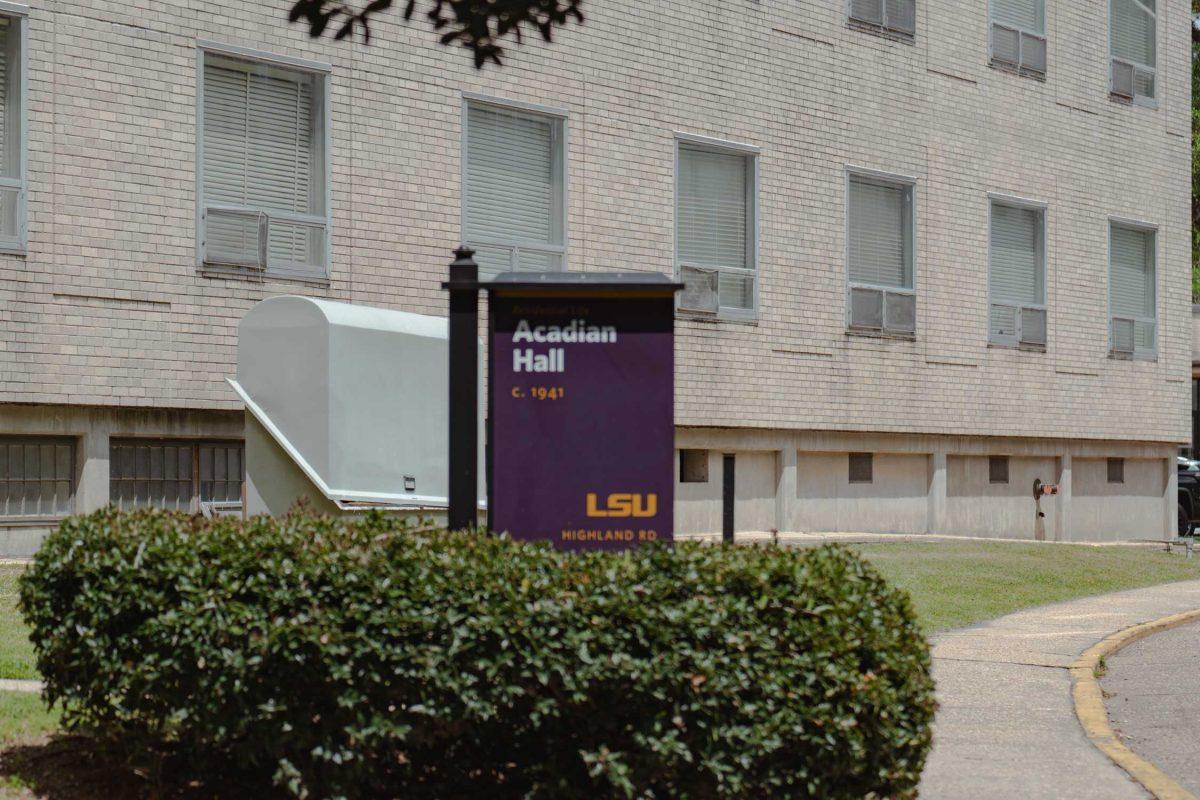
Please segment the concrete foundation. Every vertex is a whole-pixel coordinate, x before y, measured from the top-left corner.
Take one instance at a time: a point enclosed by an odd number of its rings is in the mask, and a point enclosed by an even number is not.
[[[102,508],[110,502],[110,439],[118,439],[234,440],[243,438],[243,412],[154,409],[125,409],[36,405],[0,405],[0,436],[44,436],[67,437],[74,440],[73,513],[87,513]],[[58,517],[0,518],[0,557],[18,558],[34,554],[47,533],[60,523]]]
[[[707,536],[721,532],[724,508],[722,462],[727,454],[735,457],[734,521],[736,533],[787,532],[833,532],[923,534],[1056,541],[1109,541],[1173,538],[1177,532],[1175,444],[1034,439],[681,428],[677,436],[677,448],[708,452],[708,481],[676,484],[677,534]],[[849,462],[851,453],[870,454],[870,480],[851,481]],[[1059,494],[1034,500],[1034,480],[1059,487]],[[1122,459],[1122,482],[1109,482],[1108,459]],[[992,475],[990,457],[1006,459],[1007,475]]]
[[[720,534],[724,518],[723,465],[726,454],[735,457],[734,515],[735,532],[831,532],[944,535],[1058,541],[1109,541],[1171,538],[1177,533],[1175,444],[1165,443],[775,431],[680,427],[677,448],[704,451],[705,480],[676,484],[676,531],[681,537]],[[0,436],[64,436],[74,441],[73,513],[87,513],[109,503],[111,439],[244,440],[248,470],[244,495],[248,511],[283,514],[303,497],[316,511],[339,513],[336,505],[324,497],[261,426],[242,412],[9,405],[0,407]],[[60,522],[58,517],[0,518],[0,557],[25,557],[34,553],[47,532]],[[871,454],[871,480],[850,482],[849,454]],[[989,456],[1007,456],[1008,482],[993,482],[989,464]],[[1034,502],[1033,480],[1059,485],[1059,494]],[[1123,459],[1120,482],[1110,482],[1108,459]],[[435,521],[441,512],[421,510],[413,515]]]

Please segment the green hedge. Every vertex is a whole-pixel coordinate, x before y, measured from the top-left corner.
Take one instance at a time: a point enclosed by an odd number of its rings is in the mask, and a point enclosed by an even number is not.
[[[568,555],[495,537],[414,530],[380,515],[349,524],[305,515],[239,521],[108,510],[68,520],[48,538],[21,584],[21,605],[32,630],[48,699],[61,705],[66,722],[128,742],[147,741],[201,756],[232,758],[301,797],[658,798],[913,797],[928,749],[934,706],[929,654],[908,600],[849,550],[834,547],[806,550],[685,545],[620,554]]]

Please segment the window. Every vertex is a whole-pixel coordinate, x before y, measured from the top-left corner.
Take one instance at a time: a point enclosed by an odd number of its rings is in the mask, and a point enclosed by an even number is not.
[[[326,260],[329,223],[326,194],[325,74],[241,59],[206,51],[202,53],[201,173],[199,182],[200,254],[201,265],[223,271],[262,273],[291,278],[323,280],[327,275]]]
[[[1153,358],[1156,351],[1156,275],[1155,232],[1111,222],[1110,229],[1110,349],[1112,354],[1119,357]]]
[[[851,453],[849,456],[849,482],[852,484],[869,484],[873,483],[873,454],[869,453]]]
[[[112,502],[120,509],[151,507],[195,513],[203,511],[212,504],[241,504],[244,475],[243,443],[238,442],[196,442],[172,440],[113,440],[110,445],[110,494]]]
[[[25,176],[24,69],[23,51],[26,21],[22,16],[0,16],[0,252],[24,252],[26,245],[26,180]]]
[[[1046,72],[1047,48],[1045,32],[1045,0],[990,0],[990,20],[991,62],[993,66],[1014,70],[1021,74],[1044,76]]]
[[[892,34],[904,39],[912,39],[915,34],[915,23],[916,19],[915,0],[849,0],[849,17],[851,22],[871,30]]]
[[[916,300],[914,290],[914,240],[913,185],[890,180],[853,174],[849,180],[848,237],[848,319],[850,328],[912,336],[915,332]]]
[[[992,344],[1045,346],[1046,342],[1045,267],[1045,241],[1044,210],[993,200],[990,210],[989,281],[990,310],[989,315],[989,340]]]
[[[1146,105],[1153,105],[1156,97],[1156,0],[1110,0],[1110,51],[1111,63],[1110,90],[1113,97]]]
[[[40,517],[59,516],[72,513],[74,505],[75,477],[75,443],[71,438],[48,437],[0,437],[0,517]]]
[[[1125,460],[1122,458],[1111,458],[1107,460],[1107,482],[1110,484],[1123,484],[1125,481]]]
[[[474,102],[467,104],[464,167],[464,238],[475,250],[482,274],[489,276],[511,271],[562,271],[566,262],[564,119],[558,117]]]
[[[708,451],[702,450],[680,450],[680,483],[707,483],[709,479],[708,472]]]
[[[679,277],[686,286],[678,302],[681,310],[734,317],[752,317],[756,309],[756,160],[753,154],[703,146],[689,142],[680,142],[678,151],[677,226],[677,256]]]
[[[1009,484],[1009,456],[989,456],[989,482],[992,484]]]

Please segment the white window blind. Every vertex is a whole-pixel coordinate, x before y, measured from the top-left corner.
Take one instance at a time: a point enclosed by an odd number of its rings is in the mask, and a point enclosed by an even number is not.
[[[1152,101],[1156,95],[1156,0],[1110,0],[1110,27],[1111,91],[1115,95],[1129,99]]]
[[[681,273],[693,270],[715,272],[716,305],[719,309],[735,312],[752,312],[755,308],[754,210],[752,196],[754,184],[754,156],[708,149],[684,143],[680,145],[678,157],[677,246]]]
[[[1119,353],[1152,354],[1156,347],[1156,279],[1155,236],[1153,232],[1113,224],[1111,228],[1110,298],[1112,325],[1112,350]]]
[[[24,247],[25,186],[22,171],[22,155],[24,147],[23,115],[21,105],[21,56],[23,23],[20,19],[0,16],[0,247],[8,249],[20,249]]]
[[[850,278],[852,283],[865,285],[896,288],[912,288],[912,216],[910,187],[884,184],[853,176],[850,185],[849,235]]]
[[[1040,210],[993,202],[991,209],[991,222],[989,255],[990,341],[1001,344],[1045,344],[1045,280],[1044,213]]]
[[[851,327],[907,334],[915,332],[915,296],[912,292],[914,268],[913,235],[913,187],[855,175],[850,178],[849,190],[848,231],[849,322]]]
[[[990,8],[991,30],[991,58],[993,64],[1018,70],[1024,74],[1045,75],[1046,69],[1045,0],[991,0]]]
[[[207,264],[251,268],[291,277],[318,278],[325,277],[325,239],[328,233],[324,194],[324,149],[320,91],[322,79],[313,74],[207,55],[204,68],[203,127],[203,187],[204,259]]]
[[[466,240],[475,248],[482,273],[489,275],[510,271],[556,271],[564,268],[565,258],[564,214],[565,184],[562,119],[479,104],[468,105],[465,168],[465,212]]]

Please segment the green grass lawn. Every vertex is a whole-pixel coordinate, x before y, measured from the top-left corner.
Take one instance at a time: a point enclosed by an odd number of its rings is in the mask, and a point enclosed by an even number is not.
[[[1189,579],[1200,579],[1200,557],[1189,561],[1181,555],[1144,547],[1099,547],[1059,544],[1025,544],[977,541],[951,542],[939,541],[927,543],[900,542],[855,546],[890,582],[908,592],[927,632],[931,633],[987,620],[1025,608],[1075,598]]]
[[[24,564],[0,564],[0,679],[37,679],[39,676],[36,670],[33,647],[28,638],[28,630],[25,626],[16,607],[18,598],[17,591],[17,580],[24,569]]]

